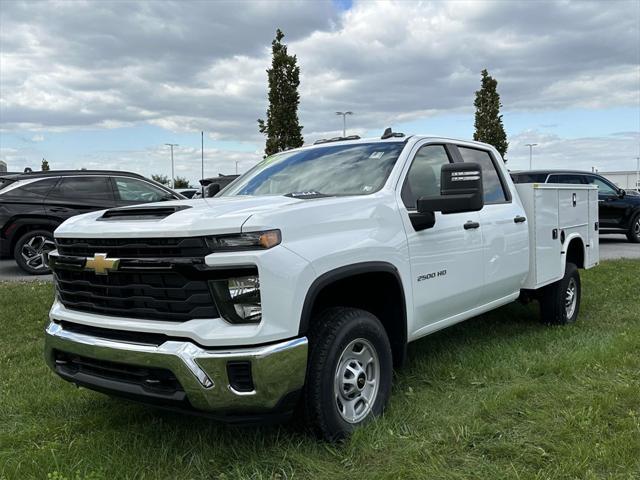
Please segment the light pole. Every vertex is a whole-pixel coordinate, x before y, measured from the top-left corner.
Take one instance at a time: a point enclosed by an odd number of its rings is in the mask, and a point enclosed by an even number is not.
[[[174,147],[178,146],[178,144],[166,143],[165,144],[165,145],[170,146],[171,154],[171,189],[175,188],[174,165],[174,154],[173,156]]]
[[[525,144],[525,146],[528,146],[530,155],[529,170],[532,170],[532,153],[533,147],[539,145],[535,143],[530,143],[532,144]]]
[[[349,115],[353,115],[353,113],[352,111],[348,111],[342,112],[339,111],[334,113],[336,113],[336,115],[344,117],[343,118],[343,137],[346,137],[346,116]]]
[[[201,179],[205,178],[204,177],[204,133],[205,132],[201,131]]]

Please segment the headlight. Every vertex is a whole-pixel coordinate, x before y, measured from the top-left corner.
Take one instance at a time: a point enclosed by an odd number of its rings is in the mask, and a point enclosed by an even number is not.
[[[238,234],[204,237],[208,247],[215,251],[233,251],[240,250],[269,249],[281,243],[281,234],[279,230],[271,230],[259,232],[251,232]]]
[[[211,280],[209,283],[218,309],[221,316],[227,321],[235,324],[258,323],[261,321],[261,304],[259,279],[257,275],[217,280]]]

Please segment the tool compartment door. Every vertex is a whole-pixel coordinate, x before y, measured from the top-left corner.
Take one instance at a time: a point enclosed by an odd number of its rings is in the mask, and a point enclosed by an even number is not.
[[[562,246],[559,237],[559,225],[558,190],[547,188],[534,188],[535,216],[535,266],[536,270],[535,281],[536,287],[555,281],[562,276],[561,251]]]

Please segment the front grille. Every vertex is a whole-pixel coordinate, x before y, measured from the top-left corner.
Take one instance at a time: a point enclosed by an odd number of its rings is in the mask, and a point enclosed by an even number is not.
[[[203,257],[211,252],[202,237],[187,237],[185,238],[132,238],[100,239],[78,239],[60,238],[56,239],[57,248],[60,255],[89,257],[97,253],[102,253],[114,258],[151,258],[174,257]]]
[[[201,318],[215,318],[219,316],[210,292],[207,280],[200,275],[190,278],[188,273],[170,269],[162,272],[152,271],[148,272],[118,271],[111,272],[107,275],[98,275],[91,271],[83,270],[69,270],[61,268],[55,270],[54,275],[60,300],[65,307],[75,310],[106,315],[179,322]]]

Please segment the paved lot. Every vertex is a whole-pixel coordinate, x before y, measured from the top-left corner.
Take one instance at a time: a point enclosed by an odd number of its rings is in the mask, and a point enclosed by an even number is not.
[[[629,243],[624,235],[604,235],[600,237],[600,254],[601,260],[624,258],[640,258],[640,244],[635,244]],[[51,281],[51,275],[43,275],[35,276],[25,275],[17,266],[13,260],[0,260],[0,281]]]
[[[0,281],[50,281],[53,277],[50,275],[27,275],[19,268],[14,260],[10,259],[0,260]]]
[[[640,258],[640,244],[629,243],[625,235],[602,235],[600,238],[600,260],[627,258]]]

